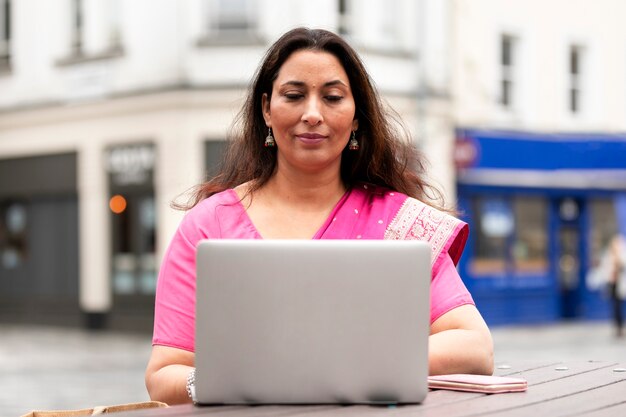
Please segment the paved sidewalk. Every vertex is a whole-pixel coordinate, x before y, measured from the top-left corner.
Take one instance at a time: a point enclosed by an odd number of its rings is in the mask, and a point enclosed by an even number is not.
[[[498,327],[492,328],[495,348],[495,362],[520,359],[527,360],[557,360],[561,361],[582,360],[615,361],[626,363],[626,338],[616,338],[614,329],[609,322],[563,322],[555,324],[532,326],[508,327]]]
[[[75,409],[149,400],[143,380],[144,369],[150,353],[150,336],[110,332],[91,332],[78,329],[0,324],[0,416],[17,417],[32,410]],[[626,362],[626,339],[616,339],[609,324],[604,322],[574,322],[528,327],[497,327],[492,330],[496,347],[496,362],[518,359],[541,360],[609,360]]]
[[[20,416],[32,410],[48,410],[88,408],[99,405],[109,405],[148,400],[143,375],[151,347],[150,336],[107,332],[90,332],[85,330],[37,326],[20,326],[0,325],[0,416]]]

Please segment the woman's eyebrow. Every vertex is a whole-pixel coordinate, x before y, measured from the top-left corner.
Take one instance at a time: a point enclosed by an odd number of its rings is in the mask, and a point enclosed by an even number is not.
[[[324,85],[325,87],[329,87],[337,85],[341,85],[346,87],[348,86],[346,83],[339,79],[337,79],[325,83]]]
[[[281,86],[292,86],[301,87],[305,87],[306,85],[307,84],[302,81],[293,80],[287,81],[281,84]]]
[[[288,86],[305,87],[306,83],[302,81],[294,80],[290,80],[285,82],[280,86]],[[325,87],[331,87],[337,85],[342,85],[346,87],[347,87],[347,84],[341,80],[339,79],[335,79],[337,80],[332,80],[327,82],[322,85]]]

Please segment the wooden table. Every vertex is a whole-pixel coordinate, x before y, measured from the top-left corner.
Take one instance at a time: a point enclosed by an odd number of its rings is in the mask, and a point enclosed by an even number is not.
[[[626,363],[592,361],[574,362],[502,362],[496,364],[496,375],[524,377],[529,385],[527,392],[496,394],[490,395],[440,390],[431,390],[422,404],[394,406],[342,406],[328,405],[306,406],[174,406],[169,408],[146,410],[115,414],[120,417],[160,416],[164,417],[187,416],[230,416],[234,417],[255,416],[300,416],[319,417],[351,415],[356,416],[440,416],[444,417],[496,415],[534,417],[578,416],[601,417],[626,416]]]

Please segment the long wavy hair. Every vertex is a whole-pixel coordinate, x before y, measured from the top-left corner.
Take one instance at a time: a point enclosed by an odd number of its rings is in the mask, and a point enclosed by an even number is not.
[[[265,185],[275,172],[277,161],[276,148],[266,148],[263,143],[268,132],[262,112],[262,98],[265,93],[271,99],[273,84],[283,63],[295,52],[301,50],[321,51],[333,54],[341,63],[348,76],[355,103],[355,117],[359,122],[356,137],[361,148],[357,151],[345,149],[342,154],[340,175],[344,185],[348,188],[359,181],[382,186],[406,194],[439,208],[443,208],[443,198],[440,191],[425,180],[425,158],[415,147],[396,113],[384,105],[373,83],[356,51],[341,37],[326,30],[302,28],[296,28],[285,33],[268,50],[250,85],[246,101],[235,121],[217,175],[196,187],[192,192],[191,199],[185,204],[174,203],[175,208],[189,209],[207,197],[250,181],[248,192],[252,193]]]

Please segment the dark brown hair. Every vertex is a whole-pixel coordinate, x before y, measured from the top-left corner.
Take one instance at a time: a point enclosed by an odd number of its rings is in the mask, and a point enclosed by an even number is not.
[[[424,179],[424,158],[413,145],[409,136],[399,122],[399,118],[383,104],[375,87],[357,53],[340,36],[325,30],[302,28],[296,28],[284,34],[268,50],[250,85],[246,101],[236,120],[218,174],[194,189],[190,204],[176,204],[178,208],[191,208],[202,200],[216,193],[251,181],[250,193],[257,190],[271,178],[276,166],[276,149],[263,147],[268,131],[262,114],[262,98],[265,93],[271,98],[273,84],[283,63],[295,52],[304,49],[331,53],[340,61],[348,76],[355,103],[355,119],[359,119],[356,137],[360,145],[359,151],[343,150],[341,166],[341,179],[348,188],[358,182],[364,182],[386,187],[437,206],[443,202],[441,193]]]

